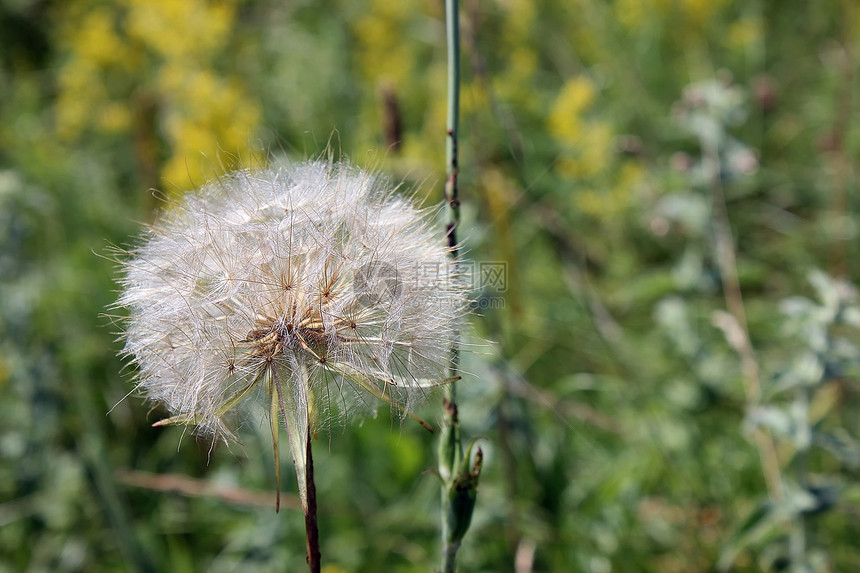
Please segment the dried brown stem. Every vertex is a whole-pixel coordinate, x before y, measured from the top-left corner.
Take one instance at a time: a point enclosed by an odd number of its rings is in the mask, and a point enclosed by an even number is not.
[[[307,542],[307,560],[310,573],[320,573],[321,569],[321,558],[319,544],[319,533],[317,519],[317,506],[311,440],[311,434],[309,431],[306,440],[306,468],[307,506],[305,514],[305,519]]]
[[[259,492],[238,488],[215,485],[207,481],[174,474],[161,474],[132,470],[118,470],[115,474],[117,481],[130,486],[163,492],[170,492],[191,497],[210,497],[236,505],[271,508],[275,502],[275,494]],[[285,496],[282,500],[282,505],[297,510],[302,506],[297,496]]]
[[[745,395],[748,407],[755,407],[761,399],[760,369],[751,343],[742,294],[737,271],[735,244],[729,223],[724,192],[719,179],[719,157],[716,149],[704,149],[705,158],[715,166],[711,180],[712,208],[714,223],[716,261],[719,268],[727,310],[736,324],[738,334],[733,345],[740,356]],[[767,430],[760,428],[754,432],[755,443],[758,450],[768,491],[771,498],[777,500],[782,499],[784,495],[777,452],[772,436]]]

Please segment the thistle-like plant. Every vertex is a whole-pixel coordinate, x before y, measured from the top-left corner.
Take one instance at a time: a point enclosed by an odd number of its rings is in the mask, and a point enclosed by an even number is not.
[[[274,448],[277,457],[280,419],[286,427],[306,517],[314,500],[309,437],[317,426],[351,413],[373,411],[381,400],[408,415],[430,389],[445,382],[451,344],[461,328],[466,309],[464,290],[449,260],[449,248],[426,216],[377,176],[342,163],[312,161],[297,166],[243,171],[225,176],[166,208],[123,264],[122,292],[117,305],[128,309],[124,351],[138,367],[138,388],[150,399],[164,404],[173,415],[155,425],[188,424],[215,438],[231,439],[236,410],[252,396],[261,397],[269,407]]]

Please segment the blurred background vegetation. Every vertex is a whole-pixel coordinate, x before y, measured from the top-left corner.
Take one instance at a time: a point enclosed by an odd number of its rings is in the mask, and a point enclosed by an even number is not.
[[[462,14],[464,70],[461,169],[465,245],[470,260],[507,263],[507,285],[478,284],[474,322],[475,339],[494,341],[466,359],[460,391],[465,436],[481,436],[486,458],[474,523],[459,557],[462,571],[860,571],[860,419],[857,266],[858,51],[860,8],[854,0],[464,0]],[[273,457],[267,431],[250,415],[240,445],[213,450],[180,429],[150,428],[164,413],[133,397],[108,308],[117,296],[110,245],[130,246],[165,195],[177,195],[226,170],[281,154],[296,159],[332,151],[416,184],[430,205],[441,200],[444,171],[445,65],[443,2],[426,0],[2,1],[0,21],[0,571],[300,571],[304,569],[303,517],[294,505],[273,513]],[[376,418],[320,436],[316,449],[323,559],[326,572],[431,571],[438,562],[438,480],[423,470],[436,466],[434,437],[384,411]],[[421,412],[438,423],[438,401]]]

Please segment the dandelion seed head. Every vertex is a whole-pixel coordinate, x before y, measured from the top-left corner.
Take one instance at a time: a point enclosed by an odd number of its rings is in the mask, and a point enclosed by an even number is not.
[[[138,366],[139,388],[148,398],[165,404],[173,415],[207,433],[230,435],[228,414],[241,404],[263,380],[275,381],[280,398],[318,417],[312,423],[353,413],[373,412],[381,398],[409,411],[444,379],[451,345],[462,327],[466,310],[465,292],[452,265],[443,237],[408,199],[397,196],[387,180],[344,163],[313,161],[295,166],[241,171],[225,176],[170,206],[146,232],[141,243],[123,263],[122,292],[116,306],[128,308],[124,353]]]

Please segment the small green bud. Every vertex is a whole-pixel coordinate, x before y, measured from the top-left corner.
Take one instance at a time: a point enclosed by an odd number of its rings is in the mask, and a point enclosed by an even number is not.
[[[470,525],[477,498],[477,491],[483,460],[482,450],[478,447],[471,469],[467,466],[471,457],[472,442],[458,472],[448,483],[447,534],[446,543],[459,545]]]

